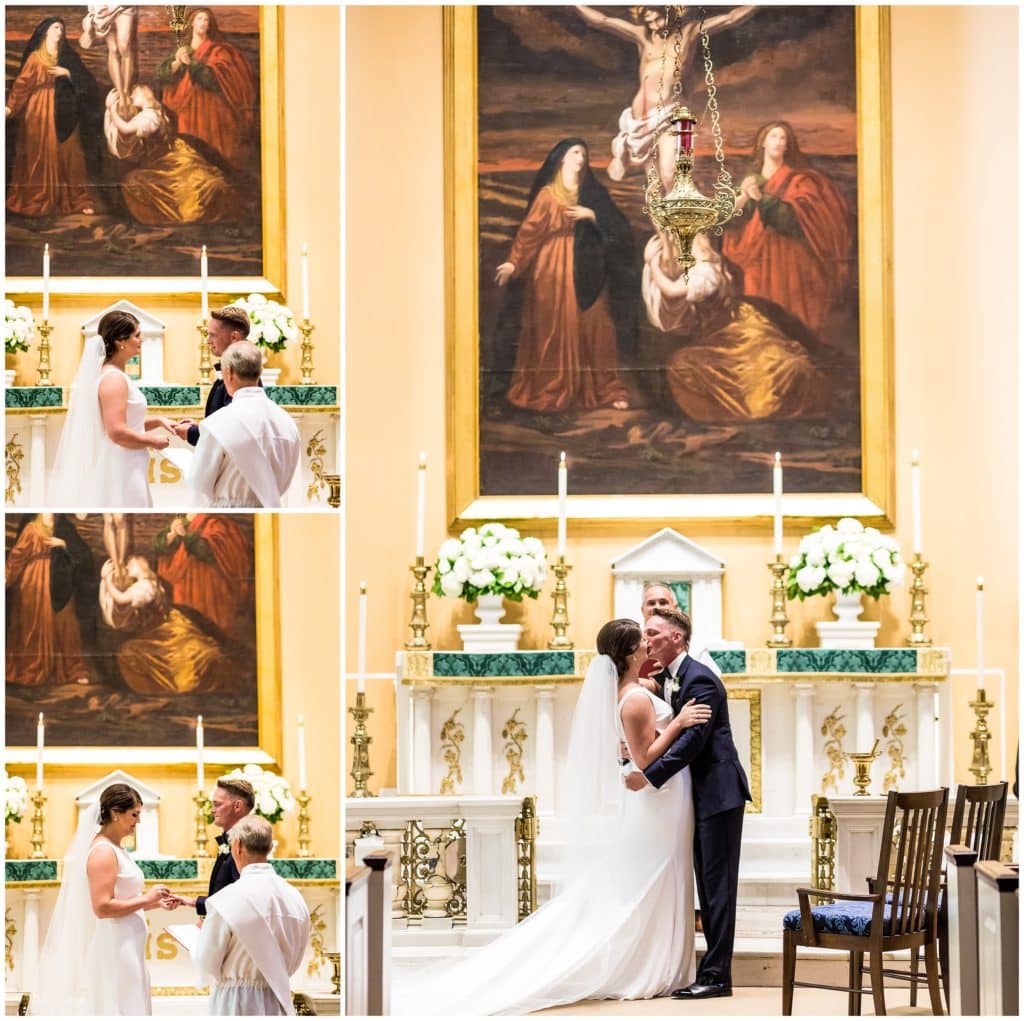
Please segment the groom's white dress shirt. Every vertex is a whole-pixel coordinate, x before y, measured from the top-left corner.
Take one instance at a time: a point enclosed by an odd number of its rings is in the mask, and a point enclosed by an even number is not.
[[[194,955],[194,960],[203,982],[211,983],[210,1016],[274,1016],[294,1014],[290,990],[290,976],[299,968],[309,939],[311,922],[308,909],[300,893],[277,875],[269,863],[254,863],[243,868],[237,881],[206,899],[206,917]]]
[[[279,507],[298,466],[300,450],[300,439],[298,429],[291,417],[273,402],[261,387],[249,386],[237,390],[230,404],[218,410],[200,423],[198,440],[188,479],[195,493],[214,507]]]

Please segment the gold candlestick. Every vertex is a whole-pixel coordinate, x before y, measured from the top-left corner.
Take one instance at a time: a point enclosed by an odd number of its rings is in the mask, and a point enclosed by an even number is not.
[[[310,834],[308,806],[311,799],[304,787],[296,799],[299,806],[298,822],[299,826],[298,830],[299,858],[309,858],[313,856],[310,847]]]
[[[205,322],[196,326],[200,336],[199,353],[199,385],[211,384],[213,376],[213,369],[212,352],[208,340],[208,331],[207,326]]]
[[[310,337],[315,327],[308,319],[304,318],[299,328],[303,338],[300,346],[301,356],[300,369],[301,375],[300,384],[305,385],[316,385],[313,376],[313,365],[312,356],[313,346]]]
[[[354,748],[352,768],[350,774],[354,781],[354,789],[348,797],[363,798],[373,796],[367,786],[368,778],[373,775],[369,765],[368,747],[372,740],[366,728],[366,721],[373,710],[366,706],[365,692],[357,692],[355,706],[348,709],[355,721],[355,730],[350,740]]]
[[[51,348],[49,339],[53,328],[49,321],[45,320],[35,328],[40,337],[39,346],[38,379],[36,386],[52,386],[50,375],[51,370],[50,353]]]
[[[932,642],[930,638],[925,635],[924,627],[928,620],[925,611],[925,596],[927,592],[923,582],[923,576],[928,564],[922,560],[920,553],[916,553],[914,562],[910,565],[914,578],[911,588],[912,603],[910,619],[911,633],[907,641],[908,646],[923,647],[931,646]]]
[[[853,780],[856,790],[853,796],[864,797],[869,796],[869,789],[871,782],[871,766],[877,755],[879,742],[876,738],[873,748],[870,752],[859,752],[849,753],[847,757],[854,762],[855,774]]]
[[[423,556],[417,556],[414,564],[409,568],[414,575],[415,581],[411,596],[413,607],[412,615],[409,626],[412,631],[412,638],[405,643],[405,649],[410,650],[431,650],[431,645],[426,636],[426,631],[429,625],[426,613],[426,605],[428,593],[425,583],[425,579],[430,569],[425,563]]]
[[[327,952],[325,955],[330,963],[332,968],[331,982],[333,995],[340,995],[341,989],[341,966],[340,964],[341,956],[339,952]]]
[[[322,477],[329,487],[327,501],[329,505],[334,508],[339,508],[341,501],[341,478],[340,474],[332,474],[324,473]]]
[[[566,579],[571,567],[565,563],[564,555],[560,555],[557,561],[553,566],[556,582],[552,596],[554,603],[554,611],[551,625],[555,633],[554,637],[548,642],[548,648],[554,650],[569,650],[574,647],[573,643],[567,636],[567,629],[570,623],[567,610],[568,594]]]
[[[47,857],[44,847],[44,813],[43,809],[46,799],[41,789],[32,796],[33,811],[32,818],[32,831],[31,842],[32,846],[31,859],[43,859]]]
[[[984,688],[979,688],[976,693],[975,700],[968,704],[974,710],[976,718],[975,730],[969,735],[973,743],[972,760],[970,770],[980,785],[986,784],[992,769],[990,761],[988,748],[991,737],[986,718],[990,710],[994,707],[994,703],[986,699],[986,693]]]
[[[211,803],[204,792],[199,790],[193,799],[196,808],[195,821],[195,844],[193,857],[197,859],[212,857],[207,849],[207,818]]]
[[[788,567],[781,554],[776,554],[776,560],[768,565],[773,574],[772,597],[772,615],[770,620],[773,630],[772,636],[766,643],[767,647],[780,648],[787,648],[792,646],[792,641],[786,637],[785,630],[788,623],[788,618],[786,612],[786,592],[785,577]]]

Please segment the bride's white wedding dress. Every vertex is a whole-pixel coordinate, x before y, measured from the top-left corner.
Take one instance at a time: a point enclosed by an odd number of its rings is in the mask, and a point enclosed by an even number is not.
[[[124,378],[128,388],[126,426],[137,432],[144,432],[148,409],[146,398],[138,384],[119,369],[110,365],[104,366],[104,347],[102,339],[96,336],[87,342],[76,378],[70,393],[68,414],[63,427],[47,494],[47,505],[53,507],[149,508],[153,505],[148,483],[149,449],[129,449],[112,442],[104,429],[98,395],[99,384],[105,375],[115,372]]]
[[[40,988],[31,1005],[32,1015],[83,1016],[145,1016],[153,1014],[150,983],[145,957],[147,923],[143,909],[120,918],[98,919],[92,911],[86,863],[93,854],[115,854],[118,866],[114,895],[116,899],[134,898],[144,892],[143,872],[124,850],[103,837],[92,842],[98,828],[98,811],[93,807],[82,821],[65,857],[61,887],[40,957]]]
[[[683,769],[659,790],[649,786],[636,794],[626,791],[620,780],[618,828],[598,853],[589,855],[564,890],[524,921],[455,965],[430,968],[395,983],[393,1010],[394,1014],[520,1014],[587,999],[641,999],[664,995],[695,980],[695,965],[692,845],[694,824],[689,768]],[[620,711],[628,698],[649,697],[654,707],[659,732],[673,716],[670,706],[642,687],[630,691],[614,708],[615,733],[624,740]]]

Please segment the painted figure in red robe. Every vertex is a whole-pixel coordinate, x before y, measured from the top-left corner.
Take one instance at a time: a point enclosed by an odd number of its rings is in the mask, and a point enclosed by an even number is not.
[[[258,87],[255,73],[243,53],[223,39],[212,11],[206,7],[194,9],[189,16],[188,25],[192,32],[190,44],[181,46],[157,68],[157,76],[164,87],[162,103],[176,114],[178,134],[198,138],[213,148],[235,169],[255,171],[259,161],[252,148],[256,128]]]
[[[741,228],[727,230],[722,253],[744,271],[743,294],[767,298],[800,319],[827,343],[830,317],[846,293],[850,273],[851,237],[847,204],[835,184],[824,174],[811,168],[800,150],[794,131],[786,121],[772,121],[759,128],[753,149],[756,170],[742,181],[738,205],[742,210]]]

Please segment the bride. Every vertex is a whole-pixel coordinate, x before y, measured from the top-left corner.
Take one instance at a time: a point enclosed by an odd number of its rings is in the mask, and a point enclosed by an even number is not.
[[[482,949],[453,965],[409,974],[407,981],[396,982],[394,1014],[520,1014],[588,999],[638,999],[656,997],[693,981],[695,972],[692,842],[694,821],[688,767],[660,788],[627,793],[621,781],[619,741],[629,746],[630,769],[642,768],[666,750],[685,728],[706,721],[710,708],[688,703],[674,719],[669,706],[637,681],[646,654],[638,624],[622,618],[605,624],[597,634],[597,655],[587,672],[574,715],[570,734],[566,796],[572,844],[566,874],[573,878],[559,894],[524,921]]]
[[[148,484],[149,449],[162,450],[170,444],[168,435],[149,433],[160,428],[172,433],[174,424],[167,418],[147,416],[147,401],[139,386],[124,371],[129,360],[140,353],[142,340],[138,319],[124,310],[113,310],[101,317],[97,336],[87,341],[69,399],[69,408],[57,451],[47,502],[52,507],[87,507],[128,508],[153,506]]]
[[[144,912],[157,907],[170,892],[166,886],[156,886],[145,892],[143,872],[121,847],[121,842],[134,832],[141,813],[142,799],[135,789],[120,782],[104,789],[97,805],[83,810],[78,829],[64,859],[62,883],[40,958],[41,990],[31,1013],[39,1015],[151,1015],[152,1007],[149,978],[145,962],[147,928]]]

